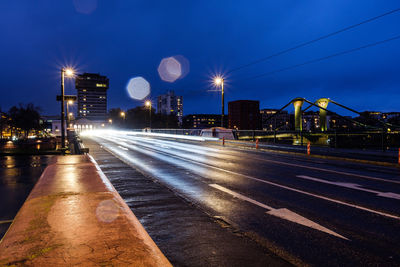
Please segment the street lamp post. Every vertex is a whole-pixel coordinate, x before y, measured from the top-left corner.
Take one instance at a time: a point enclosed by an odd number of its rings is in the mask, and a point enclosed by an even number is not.
[[[67,101],[67,130],[68,128],[69,127],[72,114],[72,113],[69,112],[69,105],[71,105],[74,103],[72,102],[74,101],[71,100]]]
[[[224,127],[224,79],[221,77],[215,77],[214,80],[215,85],[219,86],[220,84],[221,86],[221,99],[222,105],[221,122],[221,127]]]
[[[151,108],[152,110],[152,105],[150,100],[146,100],[148,101],[145,101],[145,106],[149,108],[149,128],[151,128],[151,123],[152,125],[151,118],[151,112],[152,114],[151,110],[152,112]]]
[[[73,76],[73,70],[68,68],[61,68],[61,146],[62,150],[65,150],[65,125],[64,127],[65,120],[64,93],[64,78],[66,74],[68,78],[69,77]]]
[[[123,122],[125,128],[125,119],[126,115],[125,112],[121,111],[120,116],[123,118]]]

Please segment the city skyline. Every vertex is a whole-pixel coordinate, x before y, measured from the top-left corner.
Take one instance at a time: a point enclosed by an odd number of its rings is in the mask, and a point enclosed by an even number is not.
[[[358,9],[360,2],[335,1],[335,3],[320,3],[316,0],[294,5],[289,1],[274,3],[255,2],[252,6],[242,3],[237,3],[224,7],[217,3],[159,3],[155,6],[146,4],[89,2],[97,3],[94,7],[80,6],[73,1],[61,3],[42,1],[41,5],[30,3],[1,3],[2,9],[9,11],[0,19],[3,25],[11,25],[0,30],[4,41],[0,45],[3,62],[1,69],[0,87],[7,97],[0,99],[0,107],[5,110],[18,103],[32,102],[42,107],[45,114],[56,114],[59,108],[55,98],[59,91],[59,68],[63,66],[74,66],[78,73],[100,73],[110,78],[109,101],[108,108],[119,107],[126,109],[144,104],[129,98],[125,88],[130,78],[140,76],[148,80],[152,88],[150,98],[155,103],[156,97],[172,89],[185,100],[185,114],[206,113],[220,113],[220,95],[211,84],[212,75],[227,73],[237,67],[397,8],[395,0],[382,3],[363,3],[364,9]],[[226,77],[225,102],[237,100],[260,100],[260,108],[280,108],[295,97],[304,97],[312,101],[322,97],[329,97],[357,110],[398,111],[396,100],[399,81],[395,63],[400,59],[400,54],[397,48],[399,39],[341,56],[263,77],[245,80],[251,77],[390,38],[396,35],[396,27],[400,22],[400,14],[394,13],[374,21],[273,59],[230,73]],[[190,62],[190,71],[187,76],[172,83],[165,82],[158,75],[157,68],[162,59],[175,55],[183,55]],[[75,93],[73,80],[66,80],[66,94]]]

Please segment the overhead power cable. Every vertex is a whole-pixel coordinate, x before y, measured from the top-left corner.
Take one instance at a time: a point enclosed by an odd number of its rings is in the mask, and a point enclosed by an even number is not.
[[[266,61],[270,59],[287,53],[292,51],[306,46],[319,41],[349,30],[376,20],[389,15],[400,11],[400,8],[397,8],[374,17],[346,27],[328,34],[321,36],[317,38],[300,44],[293,47],[289,48],[268,56],[255,60],[247,64],[242,65],[232,69],[227,72],[226,74],[228,74],[247,67]]]
[[[277,73],[289,70],[306,65],[318,62],[339,56],[352,53],[363,49],[368,48],[375,46],[392,41],[399,39],[400,39],[400,35],[391,38],[376,42],[372,43],[359,47],[344,51],[318,58],[301,63],[290,66],[272,71],[265,73],[257,75],[243,79],[244,80],[249,80],[271,75]]]

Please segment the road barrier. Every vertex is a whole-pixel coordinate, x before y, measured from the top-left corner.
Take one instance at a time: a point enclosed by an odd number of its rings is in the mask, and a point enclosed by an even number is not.
[[[12,224],[0,243],[0,266],[26,265],[31,266],[73,266],[77,265],[88,266],[100,265],[121,266],[172,266],[150,237],[127,205],[100,169],[96,162],[88,155],[75,155],[73,156],[60,156],[55,158],[54,162],[47,167],[15,218]]]
[[[311,146],[310,142],[308,142],[307,147],[307,155],[310,155],[310,146]]]
[[[260,148],[259,147],[259,139],[256,139],[256,149]]]
[[[225,146],[225,137],[223,137],[222,140],[222,145]]]

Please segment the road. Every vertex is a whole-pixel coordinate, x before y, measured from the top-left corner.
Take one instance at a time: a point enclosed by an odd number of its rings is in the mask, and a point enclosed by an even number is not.
[[[219,224],[221,231],[228,229],[252,246],[256,243],[257,249],[244,248],[250,256],[252,250],[267,254],[274,259],[273,254],[284,260],[271,265],[291,263],[296,265],[343,266],[375,265],[396,266],[400,265],[400,169],[394,168],[297,156],[293,155],[225,147],[207,142],[170,139],[127,134],[122,132],[96,134],[84,139],[94,157],[108,176],[131,169],[143,176],[156,182],[185,200],[191,209],[199,210]],[[130,175],[114,175],[115,179],[111,179],[117,189],[159,246],[174,250],[162,239],[157,242],[157,233],[168,231],[146,223],[149,216],[153,218],[152,223],[159,222],[159,214],[167,210],[154,210],[152,214],[147,213],[143,218],[138,211],[142,203],[156,201],[148,196],[137,204],[135,196],[123,197],[135,188],[122,186],[133,179]],[[197,265],[186,258],[179,258],[179,251],[174,253],[165,253],[175,265]],[[191,234],[199,237],[208,236],[203,245],[217,247],[214,240],[202,229],[192,230]],[[122,168],[117,164],[106,164],[117,157],[128,168]],[[257,256],[252,256],[246,260],[248,266],[257,265]],[[239,253],[240,245],[237,251],[221,251],[221,257],[236,257],[228,253]],[[192,217],[186,216],[184,222],[190,223]],[[210,265],[221,265],[218,259]],[[206,262],[196,262],[200,265],[210,264]],[[147,190],[144,186],[138,192]]]

